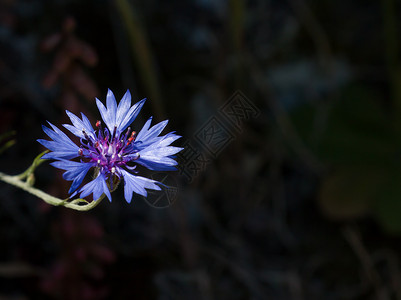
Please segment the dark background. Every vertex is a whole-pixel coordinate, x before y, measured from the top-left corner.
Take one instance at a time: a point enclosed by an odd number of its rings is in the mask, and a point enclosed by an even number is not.
[[[0,172],[20,174],[43,149],[35,139],[46,138],[40,127],[47,120],[58,126],[68,122],[65,108],[77,114],[84,112],[93,123],[100,117],[95,104],[95,96],[104,101],[109,87],[119,100],[129,87],[135,102],[147,96],[148,100],[134,125],[137,132],[151,114],[157,122],[170,119],[166,132],[175,130],[184,137],[174,144],[186,147],[180,159],[180,170],[169,175],[166,180],[173,188],[168,195],[150,195],[147,200],[135,196],[131,205],[124,202],[122,188],[113,193],[113,203],[106,200],[90,212],[77,212],[61,207],[52,207],[24,191],[0,182],[0,299],[401,299],[400,239],[401,229],[401,144],[400,2],[393,0],[370,1],[288,0],[219,1],[205,0],[180,1],[78,0],[39,1],[0,0],[0,134],[5,134],[0,143]],[[66,198],[69,185],[58,171],[46,162],[37,169],[35,186],[55,196]],[[209,129],[218,131],[211,152],[198,139]],[[223,106],[236,112],[237,128],[224,115]],[[253,111],[247,114],[235,101],[246,103]]]

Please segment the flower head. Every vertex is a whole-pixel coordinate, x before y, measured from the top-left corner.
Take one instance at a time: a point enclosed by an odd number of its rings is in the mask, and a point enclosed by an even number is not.
[[[136,166],[139,164],[151,170],[161,171],[174,170],[177,163],[173,156],[184,148],[170,146],[170,144],[181,137],[172,132],[160,137],[160,134],[167,124],[167,120],[151,126],[152,118],[148,120],[138,134],[128,126],[135,120],[146,100],[144,99],[131,106],[131,96],[128,90],[118,105],[112,92],[108,90],[105,107],[101,101],[96,99],[97,107],[106,126],[103,126],[101,121],[97,121],[94,129],[86,116],[81,113],[81,118],[66,110],[72,124],[63,124],[65,128],[80,139],[80,146],[76,145],[65,133],[49,122],[50,128],[43,126],[43,130],[52,140],[39,139],[38,142],[53,152],[44,154],[43,158],[56,160],[51,163],[54,167],[67,171],[63,174],[64,179],[72,181],[69,193],[79,192],[82,198],[92,194],[95,201],[104,193],[111,202],[110,192],[119,181],[124,180],[124,194],[127,202],[131,201],[133,192],[147,197],[147,189],[160,190],[159,182],[137,175]],[[94,179],[78,189],[91,168],[95,170]]]

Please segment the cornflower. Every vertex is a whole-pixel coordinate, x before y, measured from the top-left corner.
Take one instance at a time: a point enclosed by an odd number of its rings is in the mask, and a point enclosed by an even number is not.
[[[174,141],[181,137],[174,132],[170,132],[163,136],[159,135],[167,125],[168,120],[163,121],[151,127],[152,117],[148,119],[138,134],[128,126],[135,120],[146,100],[145,98],[131,106],[131,95],[128,89],[118,105],[112,91],[108,90],[105,107],[101,101],[96,98],[96,103],[106,128],[101,121],[97,121],[94,129],[86,116],[81,112],[81,119],[69,111],[65,111],[73,124],[62,124],[66,129],[80,139],[80,145],[75,144],[65,133],[49,122],[50,128],[43,125],[42,128],[51,140],[38,139],[36,140],[51,151],[41,158],[46,159],[53,159],[52,166],[64,170],[63,178],[72,182],[69,192],[72,197],[79,192],[81,199],[93,193],[93,199],[97,201],[104,193],[111,202],[111,193],[120,181],[124,180],[124,194],[126,201],[130,204],[133,193],[147,197],[147,189],[156,190],[161,190],[160,182],[138,175],[137,165],[141,165],[150,170],[159,171],[167,171],[176,170],[177,163],[173,156],[184,148],[170,146]],[[79,188],[90,169],[94,169],[93,179]]]

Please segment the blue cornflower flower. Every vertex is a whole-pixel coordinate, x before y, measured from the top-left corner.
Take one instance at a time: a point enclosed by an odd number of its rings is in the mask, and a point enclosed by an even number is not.
[[[81,119],[69,111],[65,111],[73,124],[62,124],[65,128],[80,139],[80,146],[76,145],[65,133],[49,122],[50,128],[42,126],[44,131],[52,140],[39,139],[38,142],[53,152],[46,153],[42,158],[56,160],[50,164],[55,167],[66,171],[63,175],[64,180],[73,181],[68,193],[73,194],[80,193],[80,197],[85,197],[92,194],[95,201],[104,193],[111,202],[110,192],[120,180],[124,179],[124,195],[127,202],[131,202],[133,192],[147,197],[146,189],[161,190],[158,181],[136,175],[136,164],[139,164],[151,170],[160,171],[176,170],[177,163],[173,156],[184,148],[170,146],[170,144],[181,137],[173,132],[168,133],[163,136],[158,136],[167,124],[167,120],[150,127],[152,118],[148,120],[138,134],[128,126],[135,120],[146,100],[144,99],[131,106],[131,96],[128,89],[118,105],[112,92],[108,89],[106,107],[96,98],[96,103],[106,127],[103,128],[101,121],[97,121],[94,129],[86,116],[81,112]],[[95,168],[94,179],[77,190],[91,168]]]

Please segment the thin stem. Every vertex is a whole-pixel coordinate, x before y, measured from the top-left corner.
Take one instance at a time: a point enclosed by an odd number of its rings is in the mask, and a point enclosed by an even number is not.
[[[87,211],[97,206],[105,196],[104,194],[98,199],[88,203],[85,199],[76,199],[71,202],[67,202],[68,199],[64,200],[57,198],[29,185],[30,184],[20,179],[20,175],[16,176],[11,176],[0,172],[0,180],[1,180],[9,184],[13,185],[26,191],[33,195],[34,195],[41,199],[47,203],[56,206],[65,206],[65,207],[80,211]],[[85,202],[89,204],[81,205],[77,204],[78,203]]]
[[[17,178],[22,179],[28,178],[30,174],[32,174],[37,167],[45,161],[47,160],[45,159],[41,159],[42,156],[47,153],[51,151],[47,150],[41,153],[36,157],[35,158],[32,164],[27,170],[20,174],[16,176]]]
[[[36,168],[47,159],[42,159],[43,155],[49,152],[48,149],[37,156],[34,160],[32,164],[27,170],[22,173],[18,175],[12,176],[0,172],[0,180],[20,188],[36,196],[44,201],[49,204],[56,206],[63,206],[72,209],[80,211],[87,211],[97,206],[105,196],[103,193],[100,198],[91,202],[85,201],[87,200],[81,198],[75,199],[68,203],[69,198],[63,200],[50,195],[38,189],[33,187],[34,178],[33,174]],[[83,205],[79,204],[86,203]]]

